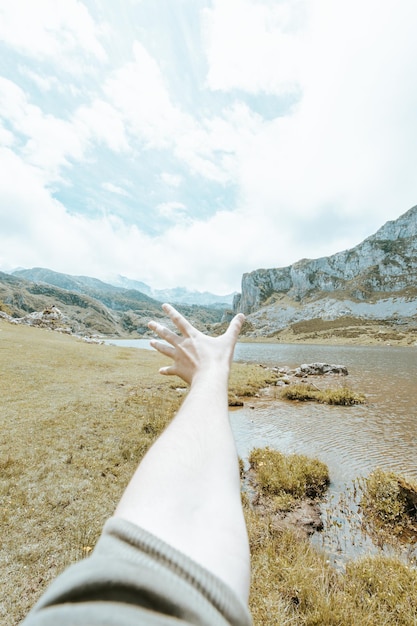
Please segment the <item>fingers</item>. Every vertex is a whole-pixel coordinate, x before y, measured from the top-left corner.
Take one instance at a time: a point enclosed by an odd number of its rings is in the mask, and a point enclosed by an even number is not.
[[[174,366],[167,366],[160,368],[159,371],[160,374],[168,376],[177,374],[176,370]]]
[[[171,358],[174,358],[174,352],[175,352],[173,347],[165,343],[155,340],[150,340],[150,345],[159,352]]]
[[[183,335],[190,335],[191,331],[195,330],[191,323],[176,310],[172,305],[166,303],[161,306],[166,313],[178,329]]]
[[[161,338],[173,345],[175,345],[179,338],[177,334],[171,331],[164,326],[154,321],[148,322],[148,327],[154,332]]]

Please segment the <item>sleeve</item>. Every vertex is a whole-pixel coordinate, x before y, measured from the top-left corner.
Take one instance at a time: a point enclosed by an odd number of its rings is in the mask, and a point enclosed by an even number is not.
[[[248,609],[226,584],[191,559],[148,532],[127,521],[117,518],[109,518],[92,555],[70,567],[53,582],[23,622],[21,626],[82,626],[136,626],[140,625],[161,626],[197,625],[202,626],[251,626],[252,621]]]

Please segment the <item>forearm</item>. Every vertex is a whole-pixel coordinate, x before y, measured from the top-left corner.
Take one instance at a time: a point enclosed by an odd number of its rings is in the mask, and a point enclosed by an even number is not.
[[[195,378],[180,410],[166,430],[148,452],[137,470],[120,503],[115,515],[129,520],[157,535],[201,564],[224,580],[238,592],[241,598],[246,599],[248,591],[249,563],[246,529],[241,508],[239,476],[237,456],[228,416],[227,393],[228,369],[207,374]]]

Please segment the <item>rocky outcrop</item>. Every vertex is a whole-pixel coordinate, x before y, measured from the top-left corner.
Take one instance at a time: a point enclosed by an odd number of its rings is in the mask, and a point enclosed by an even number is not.
[[[97,335],[86,334],[79,329],[78,332],[74,328],[74,321],[65,316],[55,304],[40,311],[34,311],[21,317],[13,317],[0,310],[0,318],[5,320],[13,324],[29,326],[41,328],[79,337],[88,342],[93,343],[103,343],[100,337]]]
[[[296,310],[298,303],[303,304],[327,297],[337,300],[341,298],[356,302],[368,302],[373,299],[386,298],[405,290],[415,289],[417,276],[417,205],[393,222],[388,222],[373,235],[354,248],[333,255],[312,260],[308,259],[301,260],[288,267],[268,269],[261,269],[242,275],[242,293],[234,298],[234,311],[250,314],[284,296],[293,303]]]
[[[348,371],[346,367],[342,365],[338,365],[316,362],[318,363],[304,364],[294,370],[294,375],[297,377],[312,376],[335,375],[339,375],[348,376]]]

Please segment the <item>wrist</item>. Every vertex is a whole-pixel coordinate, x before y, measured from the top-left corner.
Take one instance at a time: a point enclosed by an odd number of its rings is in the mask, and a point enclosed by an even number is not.
[[[191,387],[202,386],[210,388],[214,387],[218,388],[223,387],[227,389],[230,371],[229,366],[219,366],[213,365],[195,373],[191,381]]]

